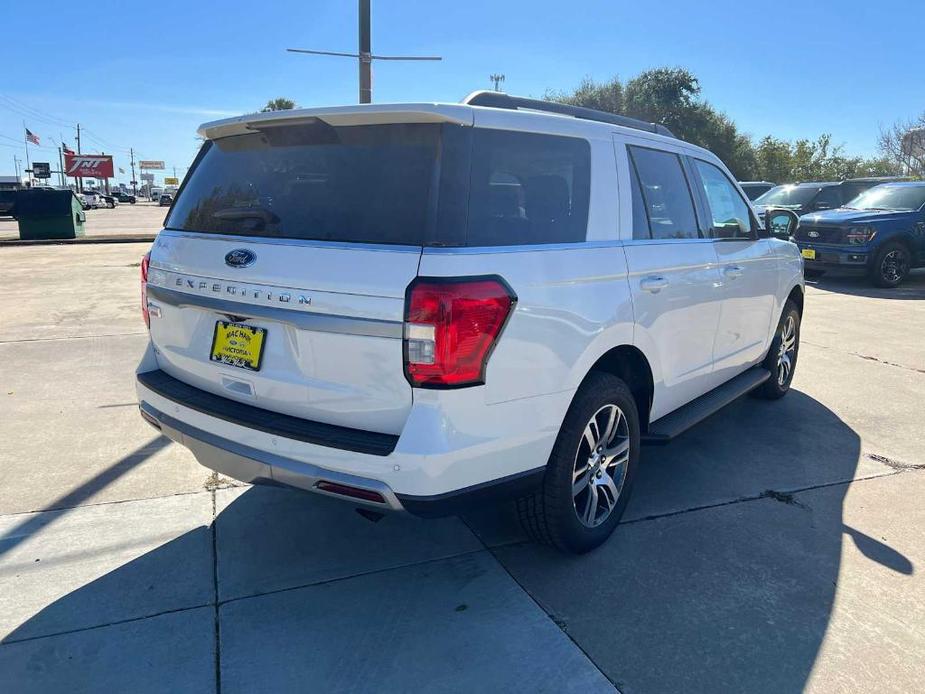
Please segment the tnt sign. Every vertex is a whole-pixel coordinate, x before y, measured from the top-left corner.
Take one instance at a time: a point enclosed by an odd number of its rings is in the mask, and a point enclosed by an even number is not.
[[[105,155],[65,154],[65,172],[67,176],[81,178],[111,178],[114,174],[112,155]]]

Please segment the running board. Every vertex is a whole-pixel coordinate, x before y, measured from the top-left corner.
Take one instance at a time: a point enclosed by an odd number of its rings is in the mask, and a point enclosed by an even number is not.
[[[761,367],[753,367],[716,388],[654,422],[650,424],[648,432],[642,435],[641,442],[645,445],[661,445],[666,444],[690,428],[707,418],[743,395],[762,385],[771,375],[769,371]]]

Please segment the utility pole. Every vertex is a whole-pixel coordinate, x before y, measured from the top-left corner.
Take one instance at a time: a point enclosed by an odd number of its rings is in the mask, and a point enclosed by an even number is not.
[[[135,166],[133,149],[130,147],[130,156],[132,176],[132,185],[133,195],[137,197],[137,182],[135,174]]]
[[[494,84],[494,91],[499,92],[501,91],[500,87],[500,83],[505,82],[505,75],[500,73],[495,73],[490,75],[490,79]]]
[[[371,0],[359,0],[358,23],[358,49],[359,57],[358,61],[359,71],[359,104],[370,103],[372,99],[371,48]]]
[[[13,156],[15,173],[17,178],[21,184],[20,170],[19,165],[19,161],[18,157],[14,154]]]
[[[372,78],[371,69],[373,60],[412,61],[440,61],[443,57],[433,56],[390,56],[372,55],[371,50],[371,21],[370,0],[358,0],[358,53],[351,53],[288,48],[288,52],[358,58],[359,76],[359,103],[363,104],[372,102]]]

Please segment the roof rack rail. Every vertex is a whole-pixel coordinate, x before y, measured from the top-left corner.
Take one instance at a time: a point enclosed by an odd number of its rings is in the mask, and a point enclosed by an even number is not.
[[[529,98],[513,96],[506,93],[486,90],[482,90],[471,93],[463,99],[462,104],[515,110],[525,109],[555,113],[582,119],[608,123],[671,137],[676,137],[668,128],[660,124],[647,122],[637,119],[588,108]]]

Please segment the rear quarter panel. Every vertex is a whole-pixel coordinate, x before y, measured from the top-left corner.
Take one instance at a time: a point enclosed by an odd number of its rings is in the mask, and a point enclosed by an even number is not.
[[[518,251],[474,250],[447,253],[425,250],[421,260],[420,274],[424,276],[458,276],[496,274],[504,278],[517,296],[517,303],[489,360],[486,372],[485,399],[488,404],[576,389],[598,357],[615,345],[633,343],[633,311],[627,283],[625,254],[621,245],[613,242],[550,248],[530,247]]]

